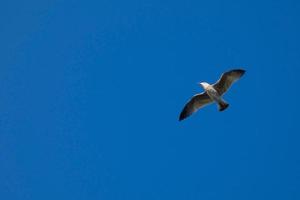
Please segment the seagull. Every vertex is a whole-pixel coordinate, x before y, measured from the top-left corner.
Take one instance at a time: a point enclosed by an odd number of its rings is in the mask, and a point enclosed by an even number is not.
[[[220,78],[216,83],[212,84],[212,85],[206,82],[202,82],[198,84],[205,90],[205,91],[201,93],[194,95],[186,104],[181,113],[179,117],[179,121],[183,120],[191,115],[199,109],[205,106],[214,102],[216,102],[220,111],[224,111],[229,105],[222,97],[224,93],[226,93],[232,84],[238,80],[244,75],[245,71],[246,70],[240,69],[233,69],[235,70],[228,71],[222,74]]]

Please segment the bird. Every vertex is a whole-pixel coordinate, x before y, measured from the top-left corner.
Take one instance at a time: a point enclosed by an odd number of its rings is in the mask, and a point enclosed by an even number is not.
[[[210,84],[206,82],[200,82],[199,84],[204,90],[204,92],[194,95],[185,105],[179,117],[179,121],[181,121],[185,119],[197,111],[201,108],[205,106],[215,102],[218,106],[219,111],[224,111],[229,105],[222,97],[228,90],[231,86],[232,84],[238,80],[244,75],[246,71],[243,69],[233,69],[222,74],[220,78],[216,83],[212,84]]]

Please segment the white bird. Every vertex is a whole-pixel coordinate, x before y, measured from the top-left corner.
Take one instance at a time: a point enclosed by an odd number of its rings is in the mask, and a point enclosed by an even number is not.
[[[236,69],[223,73],[221,77],[216,83],[211,85],[205,82],[198,83],[204,88],[202,89],[206,90],[202,93],[200,93],[195,95],[187,102],[180,115],[179,120],[180,121],[186,118],[195,112],[202,107],[203,107],[211,103],[216,102],[219,108],[219,111],[224,111],[229,105],[222,97],[223,94],[229,89],[232,84],[244,75],[245,71],[246,70],[240,69]]]

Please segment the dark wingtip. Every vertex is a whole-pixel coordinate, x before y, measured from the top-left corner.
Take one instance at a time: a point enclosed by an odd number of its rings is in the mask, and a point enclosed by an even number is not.
[[[186,118],[185,117],[182,112],[179,117],[179,121],[181,121]]]
[[[183,120],[189,116],[185,109],[184,109],[181,113],[179,117],[179,121],[182,121]]]
[[[235,73],[239,74],[239,77],[241,77],[245,74],[246,70],[240,68],[238,69],[234,69],[228,72],[229,73]]]
[[[241,75],[245,75],[243,74],[247,71],[243,69],[235,69],[237,70],[233,70],[241,74]]]

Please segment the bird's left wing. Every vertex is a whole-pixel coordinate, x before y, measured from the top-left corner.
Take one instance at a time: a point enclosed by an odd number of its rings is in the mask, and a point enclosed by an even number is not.
[[[206,92],[202,92],[204,93],[197,94],[195,95],[187,102],[180,115],[179,120],[180,121],[186,118],[195,112],[202,107],[208,104],[213,102],[210,98]]]
[[[245,72],[245,70],[239,69],[235,69],[237,70],[233,70],[223,73],[221,77],[213,86],[218,92],[221,95],[225,93],[230,87],[233,83],[243,76]]]

